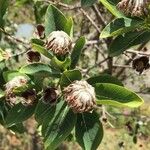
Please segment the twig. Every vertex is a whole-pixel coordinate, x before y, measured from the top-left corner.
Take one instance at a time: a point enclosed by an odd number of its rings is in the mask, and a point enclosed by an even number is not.
[[[98,33],[100,33],[100,29],[99,28],[89,15],[88,15],[86,11],[81,8],[80,7],[80,11],[83,13],[86,18],[87,16],[87,18],[95,28],[96,29]]]
[[[42,0],[45,2],[49,4],[57,5],[61,6],[66,9],[69,10],[80,9],[82,7],[79,5],[74,6],[72,5],[68,5],[64,3],[60,2],[54,2],[46,0]]]
[[[127,54],[128,53],[134,54],[139,55],[137,54],[141,55],[150,56],[150,53],[142,52],[134,50],[126,50]]]
[[[87,40],[86,45],[94,45],[104,43],[102,41],[98,40],[91,40],[89,41],[88,42]]]
[[[133,68],[131,66],[127,65],[121,65],[113,64],[113,68]]]
[[[117,113],[113,113],[113,115],[118,116],[131,117],[135,117],[138,118],[136,117],[142,118],[146,118],[149,122],[150,117],[143,115],[139,115],[131,114]]]
[[[104,28],[106,25],[106,23],[102,15],[101,14],[101,13],[98,9],[96,5],[93,5],[92,7],[95,13],[96,14],[99,21]]]
[[[129,65],[132,61],[133,58],[137,57],[136,56],[136,54],[134,52],[132,59],[130,59],[126,62],[126,65]],[[122,68],[117,74],[116,76],[117,78],[123,73],[126,68]],[[147,43],[146,41],[145,43],[141,44],[137,50],[138,51],[142,50],[143,48]]]
[[[100,65],[108,60],[110,58],[105,58],[105,59],[91,67],[87,69],[88,70],[84,73],[88,74],[91,69],[95,68],[95,67]]]
[[[0,28],[0,31],[6,35],[7,36],[11,38],[17,42],[21,43],[25,45],[29,44],[30,43],[24,42],[24,41],[19,39],[12,35],[6,32],[4,29]]]
[[[96,45],[95,46],[95,47],[99,52],[104,59],[106,59],[105,53],[101,51],[99,47]]]

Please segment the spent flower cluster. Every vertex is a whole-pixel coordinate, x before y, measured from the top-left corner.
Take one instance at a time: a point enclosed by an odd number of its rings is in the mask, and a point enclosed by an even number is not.
[[[148,8],[149,0],[120,0],[122,1],[117,4],[119,5],[117,5],[120,10],[127,15],[129,15],[139,17],[144,16],[148,14]]]
[[[149,57],[147,56],[140,56],[136,58],[135,58],[132,63],[132,68],[134,69],[138,72],[139,72],[140,75],[144,70],[146,70],[150,68],[150,66]]]
[[[67,87],[64,90],[64,96],[67,103],[73,111],[77,113],[81,113],[85,112],[90,111],[93,109],[96,104],[95,99],[96,99],[95,96],[95,92],[94,87],[93,87],[85,81],[81,81],[83,80],[79,81],[75,81]]]
[[[50,34],[47,39],[45,45],[47,49],[53,51],[54,54],[59,55],[64,55],[70,52],[72,44],[72,41],[70,37],[63,31],[54,31],[51,33]]]

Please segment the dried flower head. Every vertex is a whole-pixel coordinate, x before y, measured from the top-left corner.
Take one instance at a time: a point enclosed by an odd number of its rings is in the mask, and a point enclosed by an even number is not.
[[[45,37],[45,27],[43,25],[39,24],[36,26],[36,32],[35,32],[39,37],[40,39],[44,39]]]
[[[33,105],[36,101],[36,92],[33,88],[32,90],[28,90],[22,93],[21,96],[23,97],[22,104],[26,106]]]
[[[39,62],[41,58],[41,56],[39,52],[32,51],[28,51],[27,54],[27,60],[30,62]]]
[[[132,66],[134,70],[135,69],[138,73],[139,72],[140,75],[142,72],[150,67],[149,61],[149,57],[145,56],[141,56],[133,60]]]
[[[59,55],[64,55],[68,53],[69,53],[69,52],[71,48],[72,42],[70,37],[63,31],[53,31],[48,37],[46,42],[45,45],[47,49],[53,51],[54,54]]]
[[[55,88],[54,88],[48,87],[50,88],[46,88],[43,92],[43,102],[47,104],[55,104],[57,100],[57,93]]]
[[[119,5],[117,5],[119,9],[127,15],[129,15],[139,17],[144,16],[148,14],[148,5],[149,1],[147,0],[122,0],[122,1],[117,4]]]
[[[6,83],[5,87],[6,89],[6,95],[8,98],[13,97],[14,97],[14,95],[13,91],[15,88],[23,86],[27,84],[28,80],[25,76],[16,76],[18,77],[14,77],[13,79]]]
[[[64,96],[66,101],[72,110],[77,113],[87,112],[92,110],[96,104],[95,99],[96,99],[95,96],[95,92],[94,87],[93,87],[85,81],[74,81],[74,82],[64,89]]]

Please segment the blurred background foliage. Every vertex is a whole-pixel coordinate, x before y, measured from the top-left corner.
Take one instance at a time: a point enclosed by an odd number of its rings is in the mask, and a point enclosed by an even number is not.
[[[19,39],[23,40],[25,43],[29,41],[33,35],[35,28],[37,24],[43,24],[46,10],[49,4],[53,4],[59,8],[64,13],[68,16],[72,16],[74,23],[74,34],[75,40],[84,35],[87,40],[87,42],[81,55],[81,60],[78,66],[86,78],[92,75],[97,75],[103,72],[109,73],[115,76],[123,82],[125,86],[141,95],[146,102],[139,108],[135,110],[133,109],[118,109],[107,106],[106,108],[108,113],[107,118],[101,118],[103,122],[105,131],[104,138],[100,146],[100,150],[119,150],[123,149],[128,150],[146,150],[150,149],[150,98],[150,76],[149,78],[150,71],[145,72],[139,76],[131,67],[132,58],[135,57],[135,53],[130,53],[126,52],[122,55],[108,61],[102,61],[108,58],[107,54],[108,47],[112,39],[113,38],[108,38],[105,40],[99,38],[100,33],[105,26],[114,19],[110,12],[99,2],[96,0],[90,4],[86,4],[84,0],[81,0],[81,4],[84,6],[83,9],[79,9],[80,4],[80,0],[64,0],[60,1],[44,0],[4,0],[6,1],[0,0],[0,28],[4,28],[7,33],[0,32],[0,48],[11,53],[15,56],[7,60],[0,61],[0,87],[3,88],[2,86],[4,82],[1,77],[3,71],[10,69],[14,69],[18,68],[24,64],[26,64],[26,57],[25,53],[28,48],[25,44],[20,42]],[[41,138],[38,134],[37,126],[33,118],[31,118],[25,122],[26,133],[22,134],[15,134],[9,130],[5,129],[0,125],[0,150],[38,150],[43,149]],[[64,150],[81,149],[70,135],[66,141],[58,149]],[[150,52],[150,46],[148,42],[143,46],[146,48],[146,52]],[[138,50],[138,46],[133,49]],[[113,2],[118,2],[117,0]]]

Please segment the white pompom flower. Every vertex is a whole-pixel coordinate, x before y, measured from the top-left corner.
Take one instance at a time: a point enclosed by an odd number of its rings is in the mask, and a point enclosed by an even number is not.
[[[76,113],[81,113],[85,112],[92,111],[94,107],[96,104],[95,91],[94,87],[92,87],[89,83],[88,85],[87,81],[82,81],[83,80],[79,81],[75,81],[67,87],[64,90],[64,94],[65,100],[71,109]]]
[[[127,15],[129,15],[139,17],[144,16],[148,14],[148,5],[149,1],[147,0],[122,0],[122,1],[117,4],[119,5],[117,5],[119,9]]]
[[[47,49],[53,51],[54,54],[59,55],[64,55],[70,52],[72,44],[72,41],[70,37],[63,31],[54,31],[51,33],[50,34],[47,39],[45,45]]]

